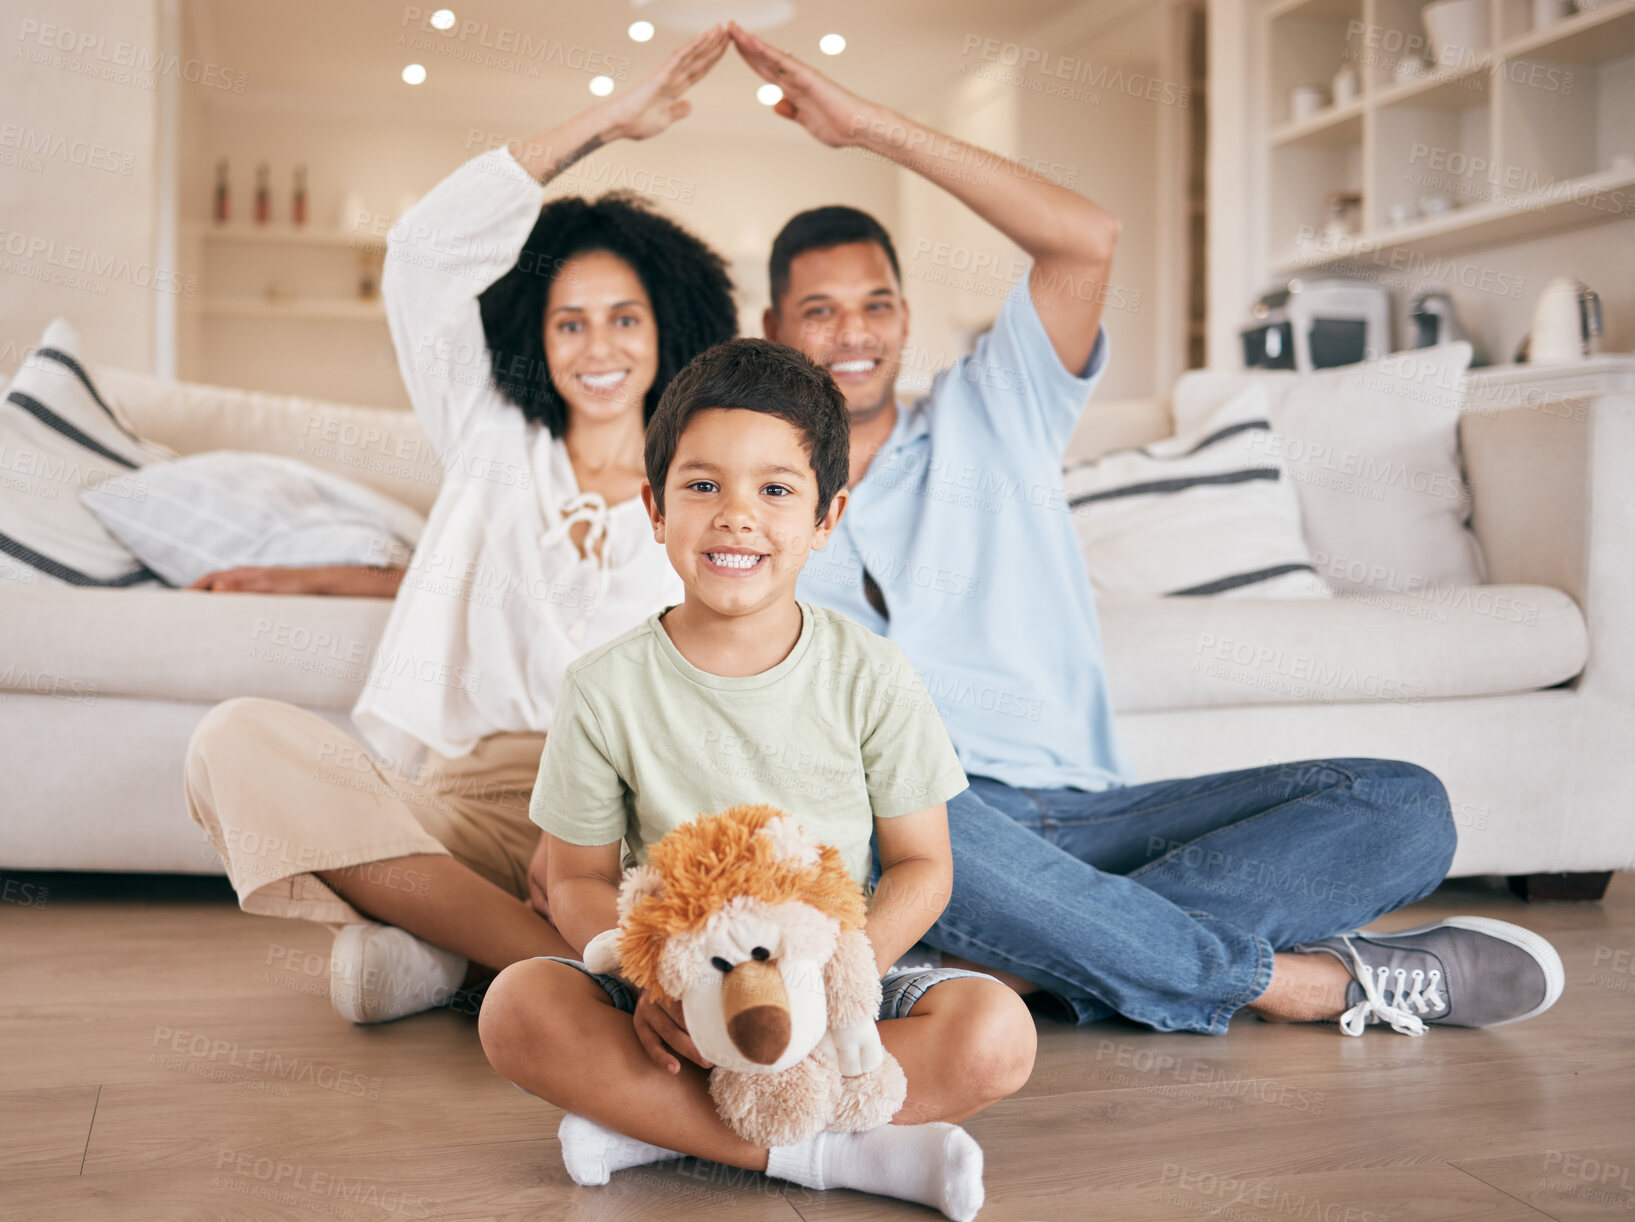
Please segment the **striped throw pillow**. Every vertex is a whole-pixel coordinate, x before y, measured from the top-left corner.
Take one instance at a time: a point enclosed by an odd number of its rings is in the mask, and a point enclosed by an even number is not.
[[[78,336],[66,321],[60,318],[49,325],[39,345],[7,386],[0,402],[0,585],[39,583],[115,587],[164,584],[79,501],[79,492],[136,471],[149,462],[177,457],[167,448],[138,438],[118,410],[99,393],[87,370]],[[138,481],[131,495],[141,494]]]
[[[1064,469],[1063,484],[1091,582],[1099,597],[1121,597],[1214,595],[1259,598],[1331,597],[1333,591],[1316,573],[1302,533],[1299,500],[1274,447],[1266,445],[1270,430],[1263,391],[1253,387],[1226,402],[1197,428],[1144,447],[1114,451]]]

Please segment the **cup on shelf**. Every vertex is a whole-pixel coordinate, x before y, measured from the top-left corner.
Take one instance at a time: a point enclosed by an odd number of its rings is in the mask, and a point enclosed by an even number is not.
[[[1427,217],[1437,215],[1451,210],[1453,206],[1453,201],[1449,196],[1441,194],[1422,195],[1418,201],[1420,212]]]
[[[1414,205],[1404,202],[1398,202],[1390,205],[1387,210],[1388,220],[1392,226],[1401,226],[1418,216]]]
[[[1337,71],[1331,81],[1332,100],[1336,106],[1343,106],[1355,100],[1359,91],[1359,78],[1356,68],[1348,63]]]
[[[1532,28],[1536,30],[1544,29],[1572,15],[1573,9],[1572,0],[1532,0]]]
[[[1435,0],[1421,9],[1421,16],[1438,66],[1461,68],[1473,66],[1491,41],[1491,11],[1488,0]]]
[[[1292,121],[1297,123],[1310,118],[1322,108],[1326,101],[1325,91],[1319,85],[1301,85],[1290,90],[1290,112]]]

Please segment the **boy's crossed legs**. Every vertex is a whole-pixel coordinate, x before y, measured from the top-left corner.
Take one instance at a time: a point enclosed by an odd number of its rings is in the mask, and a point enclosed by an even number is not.
[[[602,1173],[682,1154],[793,1179],[810,1187],[847,1187],[917,1200],[957,1217],[971,1216],[981,1203],[981,1154],[961,1131],[934,1121],[960,1121],[1018,1090],[1031,1073],[1037,1041],[1032,1016],[1016,994],[995,980],[976,976],[939,979],[916,1000],[906,996],[893,1012],[911,1011],[878,1024],[884,1046],[897,1058],[907,1076],[908,1096],[890,1126],[865,1134],[821,1134],[805,1143],[772,1151],[742,1140],[720,1120],[708,1091],[706,1070],[680,1056],[680,1072],[671,1074],[654,1062],[638,1040],[631,1017],[596,977],[561,960],[534,959],[511,965],[491,985],[480,1016],[480,1039],[494,1069],[523,1089],[612,1131],[604,1135],[588,1124],[564,1130],[589,1144],[607,1138],[604,1149],[564,1149],[564,1159],[580,1160],[574,1178],[596,1183],[597,1159]]]

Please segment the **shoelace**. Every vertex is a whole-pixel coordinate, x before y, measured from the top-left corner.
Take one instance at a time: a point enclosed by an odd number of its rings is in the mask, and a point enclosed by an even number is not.
[[[1342,941],[1352,956],[1354,975],[1364,994],[1364,999],[1346,1011],[1340,1018],[1340,1026],[1346,1035],[1361,1036],[1370,1018],[1389,1023],[1395,1032],[1418,1037],[1425,1033],[1425,1023],[1418,1015],[1446,1010],[1446,1003],[1440,994],[1441,972],[1434,968],[1428,973],[1416,968],[1411,975],[1404,969],[1396,969],[1393,989],[1392,970],[1382,965],[1373,971],[1366,965],[1349,939],[1342,937]],[[1388,989],[1393,999],[1387,1000]]]

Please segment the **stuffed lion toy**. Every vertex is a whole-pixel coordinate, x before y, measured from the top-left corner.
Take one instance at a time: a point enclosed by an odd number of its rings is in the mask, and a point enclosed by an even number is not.
[[[864,896],[835,848],[817,843],[789,815],[767,806],[740,805],[683,823],[651,847],[648,861],[625,874],[618,899],[619,926],[593,938],[584,955],[586,966],[680,1001],[688,1033],[713,1065],[709,1088],[722,1120],[740,1136],[762,1147],[793,1145],[825,1129],[857,1132],[886,1124],[907,1095],[905,1073],[880,1041],[876,1022],[881,999],[881,984],[866,933]]]

